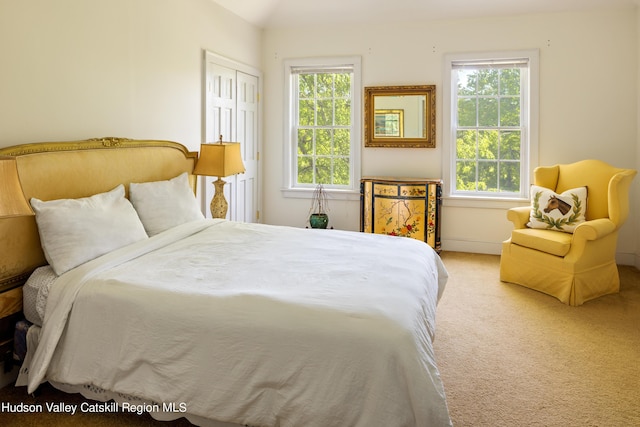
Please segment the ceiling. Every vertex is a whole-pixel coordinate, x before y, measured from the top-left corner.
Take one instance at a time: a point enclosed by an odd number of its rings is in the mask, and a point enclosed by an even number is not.
[[[596,8],[630,6],[638,4],[639,0],[211,0],[260,28],[271,28],[314,25],[378,23],[394,21],[408,21],[469,18],[483,16],[501,16],[538,13],[576,11]]]

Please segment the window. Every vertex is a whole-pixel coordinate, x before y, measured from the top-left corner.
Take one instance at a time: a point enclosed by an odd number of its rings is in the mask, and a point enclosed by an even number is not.
[[[285,62],[286,86],[286,98],[288,102],[288,113],[286,119],[286,164],[288,168],[285,185],[286,195],[293,196],[307,197],[318,184],[323,184],[325,190],[336,193],[348,193],[359,192],[361,100],[360,71],[360,58],[320,58],[319,59],[289,60]]]
[[[528,199],[531,169],[537,161],[537,51],[509,53],[474,55],[448,55],[446,60],[445,83],[445,122],[445,152],[448,157],[445,162],[445,191],[447,196],[477,198]]]

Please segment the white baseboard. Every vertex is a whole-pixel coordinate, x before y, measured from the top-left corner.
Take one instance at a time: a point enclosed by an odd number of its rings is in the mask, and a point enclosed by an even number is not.
[[[622,254],[619,259],[618,255],[616,256],[616,260],[618,264],[631,265],[637,268],[638,269],[640,269],[640,255],[638,254],[632,254],[626,253],[628,254]]]
[[[501,255],[502,242],[487,242],[449,239],[442,239],[441,246],[443,251],[462,252],[488,254],[497,255]],[[616,255],[616,263],[619,265],[630,265],[640,269],[640,255],[629,253],[624,253],[618,252]]]

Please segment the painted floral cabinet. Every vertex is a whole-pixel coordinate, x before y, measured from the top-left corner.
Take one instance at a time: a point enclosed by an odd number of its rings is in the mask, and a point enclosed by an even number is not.
[[[360,228],[362,232],[404,236],[424,241],[439,253],[441,248],[440,235],[440,221],[442,186],[442,180],[435,179],[402,178],[380,177],[366,177],[361,180],[361,224]]]

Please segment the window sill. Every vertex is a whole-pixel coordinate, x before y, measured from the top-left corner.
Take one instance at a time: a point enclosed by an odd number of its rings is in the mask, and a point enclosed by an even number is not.
[[[359,191],[348,190],[344,190],[328,189],[325,186],[324,190],[327,194],[331,200],[360,200],[360,195]],[[309,199],[313,198],[314,188],[304,189],[295,189],[290,188],[286,189],[281,189],[282,193],[285,198],[294,198]]]

